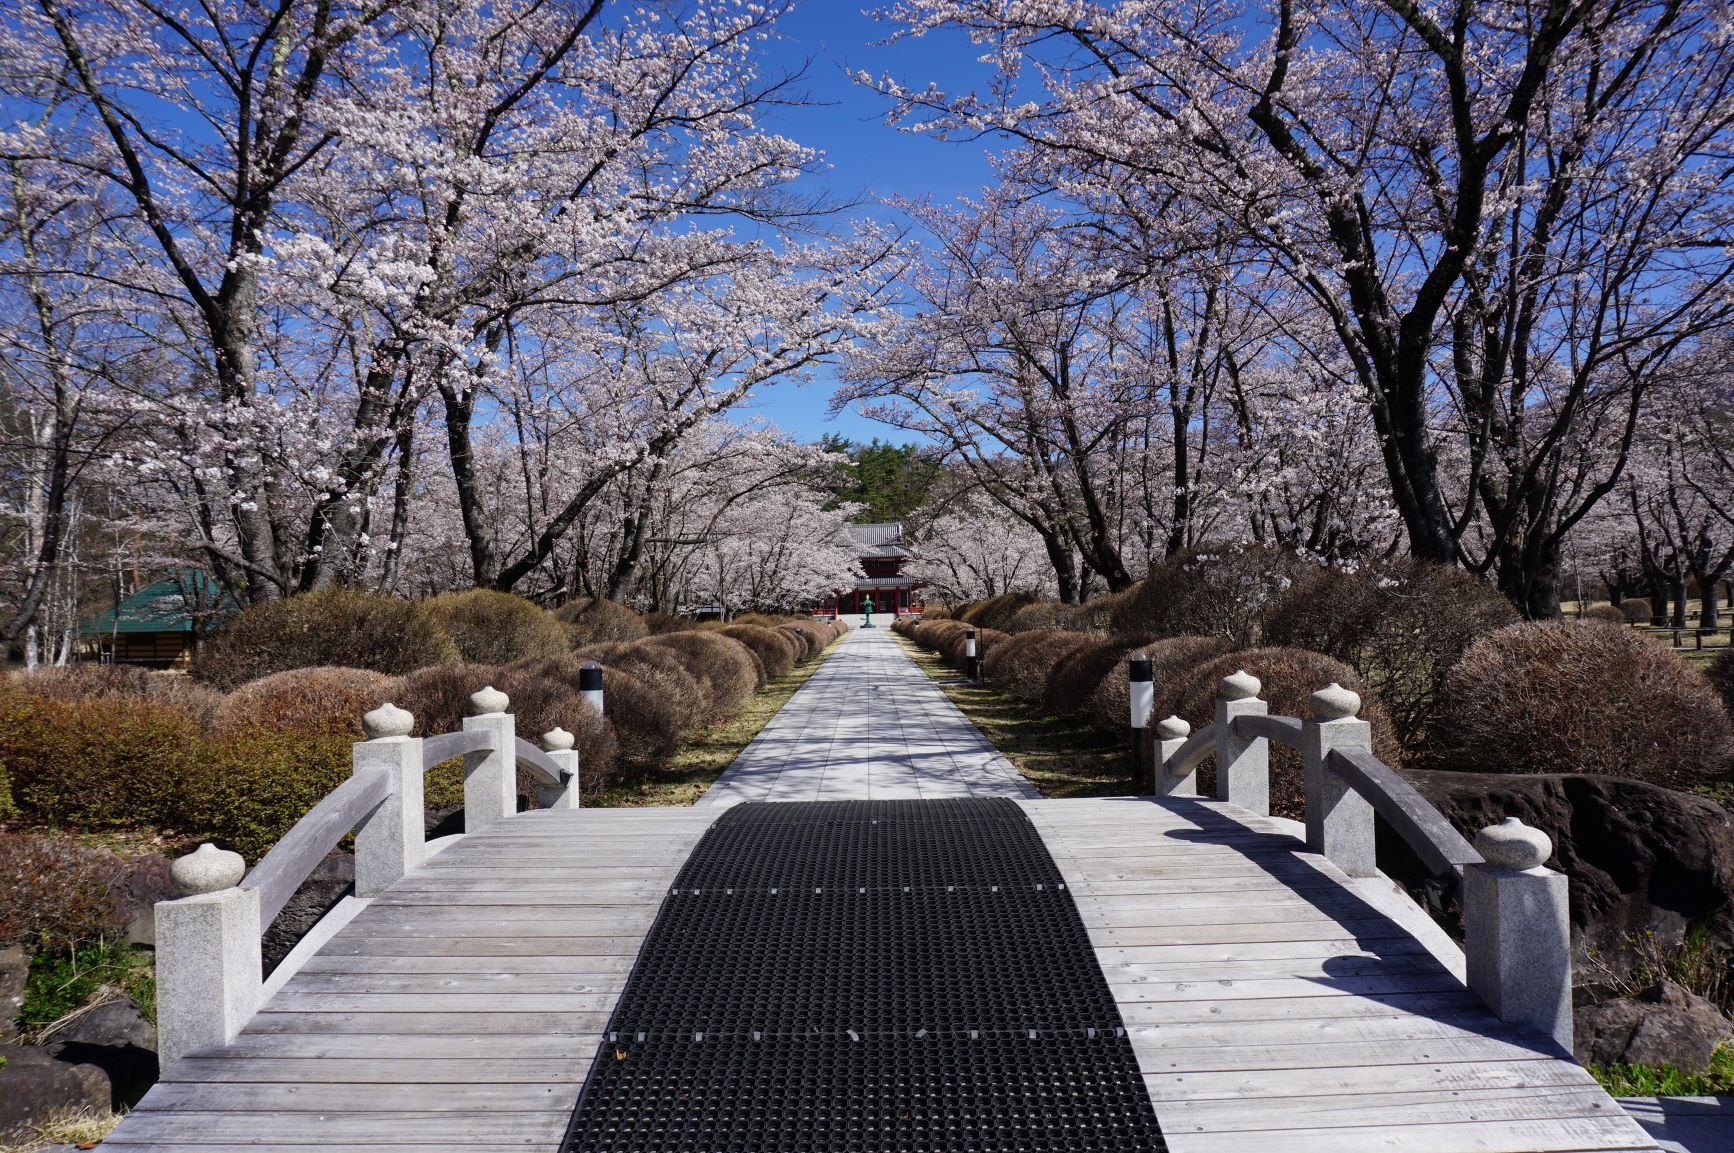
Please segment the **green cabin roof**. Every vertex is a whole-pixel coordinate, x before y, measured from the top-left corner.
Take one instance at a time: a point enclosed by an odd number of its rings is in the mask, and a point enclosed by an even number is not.
[[[193,613],[189,611],[188,600],[200,613],[208,613],[215,609],[226,610],[233,605],[219,587],[206,573],[187,569],[175,577],[145,586],[123,600],[117,608],[105,611],[80,626],[79,633],[85,635],[104,635],[120,633],[192,632],[194,627]]]

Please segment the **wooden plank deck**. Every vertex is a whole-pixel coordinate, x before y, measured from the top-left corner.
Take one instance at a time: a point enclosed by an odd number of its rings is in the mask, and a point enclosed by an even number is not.
[[[264,1149],[480,1150],[557,1149],[603,1029],[664,894],[697,839],[718,814],[678,809],[533,811],[461,839],[370,904],[283,986],[233,1044],[181,1060],[110,1137],[103,1148]]]
[[[1382,879],[1352,881],[1289,836],[1286,825],[1214,802],[1147,798],[1021,802],[1068,880],[1128,1029],[1165,1135],[1174,1153],[1277,1149],[1285,1153],[1425,1150],[1429,1153],[1544,1153],[1571,1150],[1653,1150],[1648,1138],[1578,1066],[1493,1018],[1461,984],[1461,957],[1425,916]],[[287,982],[233,1044],[182,1060],[105,1143],[120,1150],[380,1150],[556,1150],[611,1012],[665,891],[717,809],[543,811],[522,815],[458,842],[370,904]]]
[[[1362,1150],[1486,1153],[1655,1149],[1649,1138],[1587,1074],[1543,1039],[1506,1028],[1465,990],[1460,956],[1422,914],[1382,878],[1351,880],[1291,836],[1287,825],[1212,801],[1129,799],[1023,802],[1071,887],[1130,1035],[1172,1153],[1278,1149],[1283,1153],[1357,1153]]]

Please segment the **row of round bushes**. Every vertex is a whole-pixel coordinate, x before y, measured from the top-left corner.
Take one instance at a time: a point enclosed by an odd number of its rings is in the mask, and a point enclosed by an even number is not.
[[[984,677],[1009,693],[1054,713],[1120,731],[1127,725],[1126,659],[1139,650],[1152,657],[1157,688],[1157,716],[1178,715],[1196,726],[1210,722],[1218,680],[1241,667],[1259,677],[1273,712],[1304,716],[1306,695],[1334,680],[1360,693],[1379,756],[1394,765],[1496,772],[1584,772],[1625,776],[1679,786],[1726,772],[1733,743],[1728,713],[1715,688],[1734,678],[1734,654],[1724,654],[1707,678],[1679,656],[1630,630],[1598,622],[1515,623],[1507,605],[1472,577],[1411,562],[1354,574],[1292,565],[1283,586],[1241,568],[1238,557],[1224,573],[1198,561],[1199,586],[1183,589],[1172,571],[1159,574],[1155,586],[1173,591],[1176,604],[1159,605],[1143,585],[1121,596],[1119,625],[1147,624],[1102,635],[1072,629],[1002,630],[984,622],[998,619],[991,601],[950,619],[939,614],[893,627],[962,668],[965,629],[975,626]],[[1272,750],[1274,804],[1298,816],[1299,761],[1285,750]],[[1224,590],[1275,589],[1250,632],[1238,632],[1245,608],[1227,609]],[[1217,631],[1174,634],[1168,629],[1213,622]],[[1011,615],[1028,618],[1029,601]]]
[[[492,659],[452,659],[453,632],[426,633],[423,617],[403,612],[406,603],[342,590],[249,609],[216,647],[225,674],[240,667],[236,640],[266,632],[259,623],[304,625],[269,647],[267,665],[294,659],[324,663],[275,669],[221,692],[222,676],[201,680],[110,665],[37,670],[0,683],[0,795],[30,823],[89,829],[147,826],[201,834],[256,857],[350,772],[350,752],[363,714],[388,699],[415,715],[420,736],[455,731],[469,710],[469,696],[488,683],[508,694],[520,735],[533,740],[558,725],[576,735],[586,793],[605,788],[619,767],[648,769],[671,757],[683,735],[737,710],[761,686],[816,655],[845,631],[840,624],[757,616],[654,633],[646,626],[624,641],[558,631],[558,642],[469,649]],[[578,694],[579,670],[591,659],[605,667],[606,719],[599,719]],[[431,809],[461,803],[461,777],[455,764],[430,773],[427,800]],[[614,637],[635,631],[620,626],[629,609],[590,605],[580,617],[602,612]],[[547,639],[556,635],[526,627],[510,636]],[[372,649],[355,646],[357,633],[381,642]]]
[[[402,674],[429,666],[460,662],[499,664],[519,659],[558,657],[593,643],[630,643],[657,634],[692,629],[692,622],[665,614],[642,614],[606,598],[579,597],[551,611],[514,594],[482,589],[446,593],[420,602],[338,587],[247,607],[201,650],[192,670],[195,678],[226,690],[267,674],[288,669],[328,665]],[[748,614],[736,621],[781,626],[787,619]]]

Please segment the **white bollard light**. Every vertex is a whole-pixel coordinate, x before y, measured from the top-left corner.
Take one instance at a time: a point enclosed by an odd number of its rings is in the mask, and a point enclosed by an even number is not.
[[[579,671],[579,688],[581,698],[593,708],[598,718],[605,716],[605,710],[602,666],[593,659],[585,662]]]

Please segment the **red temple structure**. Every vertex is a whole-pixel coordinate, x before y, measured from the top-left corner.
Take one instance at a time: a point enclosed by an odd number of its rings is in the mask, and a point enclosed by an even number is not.
[[[849,591],[837,591],[825,600],[818,611],[827,615],[835,613],[856,614],[863,612],[865,599],[871,598],[875,612],[888,615],[921,611],[923,583],[903,573],[903,569],[917,554],[904,543],[901,522],[847,525],[846,530],[857,546],[861,567],[866,575]]]

